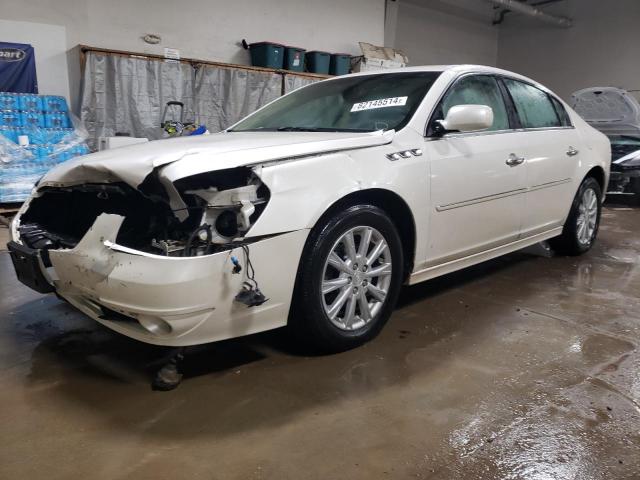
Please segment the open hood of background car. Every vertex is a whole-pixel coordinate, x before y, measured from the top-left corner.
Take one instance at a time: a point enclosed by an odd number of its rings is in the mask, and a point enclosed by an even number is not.
[[[571,97],[571,107],[588,123],[605,134],[624,135],[640,135],[640,105],[634,97],[624,90],[613,87],[593,87],[574,92]]]
[[[103,183],[123,181],[134,188],[138,187],[153,170],[164,165],[179,162],[184,168],[180,168],[180,178],[198,173],[324,153],[382,145],[391,142],[395,131],[367,133],[317,132],[223,132],[217,134],[167,139],[94,153],[62,164],[45,175],[38,186],[67,186],[88,183]]]

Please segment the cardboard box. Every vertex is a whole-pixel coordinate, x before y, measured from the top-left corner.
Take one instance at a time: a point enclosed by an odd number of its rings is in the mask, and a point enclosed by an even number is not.
[[[408,59],[405,54],[398,50],[386,47],[381,47],[363,42],[359,43],[363,55],[352,58],[352,72],[376,71],[389,69],[402,68],[408,65]]]

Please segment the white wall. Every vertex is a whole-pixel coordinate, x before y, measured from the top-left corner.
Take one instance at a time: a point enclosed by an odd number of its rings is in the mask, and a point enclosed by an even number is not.
[[[567,29],[550,26],[519,15],[509,14],[501,26],[499,35],[498,66],[521,73],[541,82],[567,100],[572,92],[582,88],[594,86],[615,86],[630,90],[640,89],[640,61],[638,56],[640,43],[640,1],[636,0],[570,0],[544,10],[550,13],[566,15],[574,19],[574,26]]]
[[[567,98],[574,90],[595,85],[610,85],[640,90],[640,62],[636,59],[640,38],[640,0],[569,0],[544,8],[549,12],[574,17],[574,28],[560,29],[511,12],[499,27],[492,26],[493,7],[483,0],[390,0],[385,31],[385,0],[193,0],[189,3],[160,0],[1,0],[0,40],[30,43],[36,47],[38,78],[42,93],[67,94],[70,89],[73,98],[78,96],[79,70],[76,46],[81,43],[93,46],[162,54],[165,46],[181,49],[182,56],[244,64],[249,63],[249,55],[236,44],[244,37],[249,41],[272,40],[307,48],[359,54],[358,41],[399,48],[405,52],[413,65],[428,64],[473,63],[495,65],[533,77]],[[149,46],[140,39],[146,33],[157,33],[164,39],[159,46]]]
[[[69,98],[69,86],[66,51],[66,36],[65,27],[61,26],[24,22],[9,21],[0,19],[0,41],[30,44],[35,48],[36,70],[38,78],[39,91],[44,94],[59,95]]]
[[[498,39],[498,28],[491,25],[491,5],[484,1],[472,0],[397,0],[397,23],[394,31],[387,26],[387,43],[404,52],[409,58],[411,65],[471,63],[495,66],[497,61]]]
[[[248,54],[236,45],[243,37],[251,41],[271,40],[311,49],[322,49],[337,52],[358,53],[358,40],[378,44],[383,41],[384,0],[196,0],[185,3],[166,0],[3,0],[2,18],[62,25],[67,27],[68,46],[72,47],[81,43],[93,46],[161,54],[165,46],[181,49],[183,56],[237,63],[249,63]],[[162,44],[156,47],[145,44],[140,38],[148,32],[162,35]]]
[[[362,41],[380,45],[384,40],[384,0],[191,0],[187,2],[164,0],[2,0],[0,14],[1,19],[42,23],[66,28],[66,44],[69,52],[79,44],[115,49],[162,54],[165,46],[179,49],[182,56],[217,61],[244,64],[250,63],[248,52],[237,45],[243,37],[250,42],[266,40],[279,42],[304,48],[356,54],[360,52],[357,42]],[[44,67],[38,69],[38,78],[44,93],[48,93],[45,88],[60,74],[59,69]],[[79,70],[76,64],[77,56],[69,54],[72,92],[75,98],[77,91]],[[26,41],[23,35],[0,28],[0,39],[7,41]],[[39,32],[31,28],[26,31],[27,40],[47,37],[51,27],[43,27]],[[146,44],[141,39],[147,32],[162,36],[162,43],[156,47]],[[36,46],[36,57],[42,55]]]

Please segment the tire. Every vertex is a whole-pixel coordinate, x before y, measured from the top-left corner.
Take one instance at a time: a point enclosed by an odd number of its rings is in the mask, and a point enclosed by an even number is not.
[[[570,212],[565,223],[562,234],[549,242],[556,253],[573,256],[580,255],[586,252],[592,247],[598,232],[602,207],[602,192],[599,183],[592,177],[588,177],[583,180],[573,201]],[[595,205],[593,205],[593,198],[595,198]]]
[[[289,323],[289,328],[295,339],[302,342],[305,347],[321,353],[344,351],[360,345],[372,339],[378,334],[389,318],[397,300],[403,277],[403,253],[399,236],[394,224],[387,214],[378,207],[363,204],[352,206],[320,222],[311,232],[304,249],[300,264]],[[379,253],[381,239],[388,246]],[[371,238],[366,249],[361,248],[366,238]],[[353,249],[348,249],[349,238],[353,239]],[[380,275],[372,275],[374,271]]]
[[[632,202],[634,206],[640,206],[640,179],[639,177],[635,177],[631,179],[630,186],[630,191],[634,194],[633,197],[633,202]]]

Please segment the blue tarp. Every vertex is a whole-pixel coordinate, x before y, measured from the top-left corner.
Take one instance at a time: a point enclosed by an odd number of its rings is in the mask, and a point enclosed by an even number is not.
[[[34,49],[31,45],[5,42],[0,42],[0,91],[19,93],[38,93]]]

